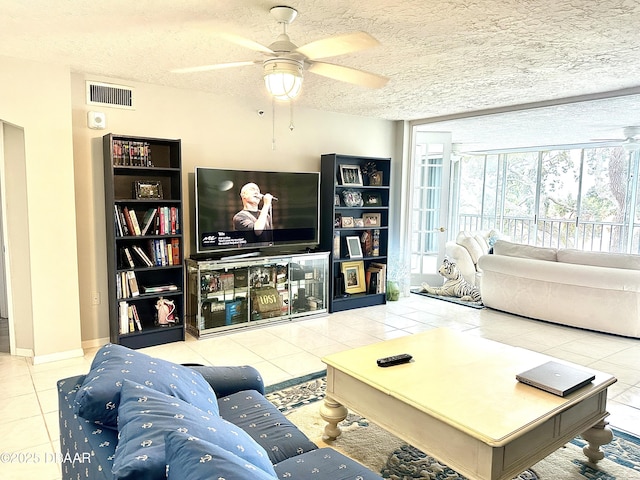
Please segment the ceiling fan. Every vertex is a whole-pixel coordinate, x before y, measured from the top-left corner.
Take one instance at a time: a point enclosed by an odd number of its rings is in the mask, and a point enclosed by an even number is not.
[[[626,126],[623,130],[624,139],[594,139],[594,141],[607,142],[620,142],[622,147],[627,151],[633,151],[640,150],[640,126]]]
[[[287,26],[295,20],[298,12],[294,8],[286,6],[276,6],[270,9],[270,13],[282,25],[283,31],[271,45],[267,46],[233,34],[221,34],[220,37],[228,41],[263,54],[267,59],[254,61],[245,61],[199,66],[172,70],[173,73],[192,73],[259,64],[263,65],[264,78],[267,89],[276,99],[290,100],[296,97],[301,89],[304,70],[329,78],[374,89],[383,87],[390,79],[381,75],[357,69],[317,60],[359,51],[379,45],[378,41],[366,32],[357,32],[335,36],[315,41],[299,47],[292,42],[287,33]]]

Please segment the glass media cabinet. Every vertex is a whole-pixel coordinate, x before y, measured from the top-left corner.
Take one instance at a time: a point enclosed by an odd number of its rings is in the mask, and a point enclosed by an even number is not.
[[[203,260],[187,259],[187,320],[186,325],[188,332],[199,338],[231,329],[246,327],[262,323],[288,320],[315,315],[327,314],[328,252],[311,253],[218,260]]]

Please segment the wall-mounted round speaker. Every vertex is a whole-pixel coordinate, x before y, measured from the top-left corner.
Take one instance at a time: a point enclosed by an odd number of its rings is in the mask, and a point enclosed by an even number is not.
[[[88,127],[92,129],[106,129],[106,115],[102,112],[88,111]]]

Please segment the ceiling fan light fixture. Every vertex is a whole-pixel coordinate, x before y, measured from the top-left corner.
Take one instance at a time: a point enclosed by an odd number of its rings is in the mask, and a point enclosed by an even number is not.
[[[303,65],[301,61],[290,59],[276,58],[278,59],[270,59],[264,62],[264,79],[267,90],[276,100],[291,100],[297,97],[301,90],[303,78]]]

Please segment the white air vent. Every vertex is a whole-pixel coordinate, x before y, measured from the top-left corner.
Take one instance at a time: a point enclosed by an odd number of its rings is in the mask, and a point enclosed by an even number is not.
[[[128,109],[134,109],[133,96],[133,87],[90,81],[86,81],[86,96],[88,105],[94,105]]]

